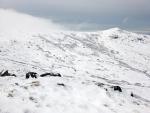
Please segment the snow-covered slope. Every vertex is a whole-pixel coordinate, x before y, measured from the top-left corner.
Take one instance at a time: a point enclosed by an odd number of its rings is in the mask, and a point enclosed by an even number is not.
[[[31,20],[25,21],[27,26],[17,27],[13,27],[14,31],[8,27],[7,22],[4,18],[2,23],[1,18],[0,19],[1,28],[0,33],[0,71],[8,69],[10,73],[14,73],[18,77],[0,77],[0,113],[150,113],[150,39],[150,35],[145,35],[137,34],[125,31],[118,28],[115,28],[103,31],[95,32],[75,32],[50,30],[45,27],[43,27],[43,20],[39,20],[34,17],[30,17],[32,21],[33,18],[39,21],[36,27],[30,25]],[[25,74],[30,71],[37,72],[39,75],[48,72],[60,73],[63,77],[39,77],[36,79],[25,79]],[[15,19],[19,14],[15,12],[0,10],[0,14],[4,17],[2,18],[16,14]],[[122,88],[122,92],[114,91],[112,86],[119,86]],[[41,24],[43,28],[47,30],[42,31],[36,28],[41,28]],[[21,14],[22,18],[29,18],[26,14],[26,16]],[[17,24],[17,22],[13,25],[20,26],[21,23]],[[131,95],[133,92],[133,98]],[[28,27],[32,30],[31,32]]]

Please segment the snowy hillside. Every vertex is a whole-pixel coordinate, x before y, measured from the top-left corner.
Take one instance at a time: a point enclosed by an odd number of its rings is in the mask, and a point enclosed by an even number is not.
[[[62,26],[54,25],[45,20],[11,11],[0,10],[0,71],[5,70],[9,70],[9,72],[17,75],[17,77],[0,77],[0,113],[150,113],[150,40],[150,36],[133,33],[116,28],[103,31],[93,32],[81,32],[61,31]],[[39,75],[48,72],[60,73],[63,77],[39,77],[36,79],[31,78],[29,79],[25,79],[25,74],[30,71],[37,72]],[[120,86],[123,92],[114,91],[113,86]],[[15,17],[15,22],[9,17]],[[19,24],[16,20],[18,16]],[[33,20],[35,23],[32,25]],[[56,28],[54,29],[48,29],[50,28]]]

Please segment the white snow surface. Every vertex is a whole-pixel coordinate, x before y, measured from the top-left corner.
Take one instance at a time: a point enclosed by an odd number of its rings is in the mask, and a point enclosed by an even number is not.
[[[103,31],[93,32],[78,32],[49,30],[47,25],[42,23],[46,21],[45,20],[30,16],[11,11],[0,10],[0,71],[5,70],[9,70],[9,72],[17,75],[17,77],[0,77],[0,113],[150,113],[150,35],[145,35],[133,33],[116,28]],[[31,78],[29,79],[25,79],[25,74],[30,71],[38,72],[38,75],[48,72],[59,73],[63,76],[61,77],[39,77],[36,79]],[[20,28],[21,23],[17,24],[17,15],[23,19],[27,19],[26,23]],[[4,19],[4,15],[16,18],[15,19],[15,23],[11,22],[6,24],[9,19]],[[111,88],[113,86],[120,86],[123,92],[115,91]],[[30,25],[30,19],[34,21],[34,19],[38,21],[35,22],[36,27]],[[8,24],[17,25],[9,29]],[[130,96],[132,91],[134,97]],[[57,85],[59,84],[64,84],[64,86]]]

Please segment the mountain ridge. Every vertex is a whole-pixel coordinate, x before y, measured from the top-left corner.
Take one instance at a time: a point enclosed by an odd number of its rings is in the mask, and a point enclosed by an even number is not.
[[[57,31],[50,30],[46,28],[46,31],[37,31],[33,29],[31,32],[27,30],[20,32],[19,29],[14,27],[16,32],[5,29],[7,32],[0,31],[0,71],[7,70],[11,73],[15,74],[18,77],[0,77],[0,91],[1,95],[0,100],[0,112],[5,113],[63,113],[61,112],[70,113],[128,113],[149,113],[150,109],[150,98],[149,94],[150,90],[150,35],[146,35],[138,34],[126,31],[119,28],[114,28],[102,31],[93,32],[89,32]],[[40,77],[40,75],[47,72],[52,73],[60,73],[63,77]],[[30,78],[25,80],[25,74],[31,71],[38,73],[37,79]],[[112,88],[115,86],[119,86],[122,92],[116,91]],[[1,26],[2,29],[5,26]]]

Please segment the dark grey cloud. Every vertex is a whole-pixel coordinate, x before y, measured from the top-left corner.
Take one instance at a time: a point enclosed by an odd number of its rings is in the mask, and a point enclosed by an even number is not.
[[[150,5],[150,0],[0,0],[0,8],[10,8],[15,9],[19,11],[34,15],[35,16],[39,16],[43,17],[50,18],[54,21],[65,25],[73,29],[91,29],[98,29],[110,27],[114,27],[116,26],[125,28],[129,29],[144,28],[149,28],[150,24],[150,10],[149,3]]]

